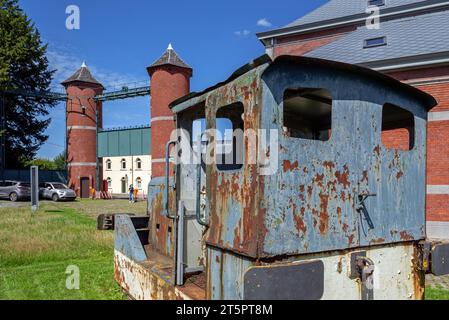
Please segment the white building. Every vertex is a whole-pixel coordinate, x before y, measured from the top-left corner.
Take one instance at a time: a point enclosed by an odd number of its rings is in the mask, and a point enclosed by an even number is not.
[[[128,193],[128,189],[131,184],[136,188],[138,188],[140,195],[144,194],[146,195],[148,191],[147,188],[151,178],[151,156],[147,155],[137,155],[139,156],[108,157],[103,159],[103,179],[107,181],[108,191],[114,194],[123,194]]]
[[[99,157],[102,158],[102,175],[104,184],[107,184],[108,193],[116,194],[128,194],[128,190],[131,184],[140,191],[138,196],[147,195],[148,191],[148,187],[151,177],[151,128],[147,126],[122,128],[103,130],[99,133],[98,139],[99,147]],[[104,185],[103,189],[106,189]]]

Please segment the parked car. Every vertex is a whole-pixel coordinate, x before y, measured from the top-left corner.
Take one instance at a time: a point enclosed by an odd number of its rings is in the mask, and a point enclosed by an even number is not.
[[[75,191],[69,188],[65,184],[58,182],[47,182],[40,184],[40,197],[43,199],[48,199],[52,200],[56,202],[61,200],[65,200],[72,201],[76,199],[76,195]]]
[[[0,181],[0,198],[4,199],[8,199],[13,202],[20,200],[30,199],[31,195],[31,190],[30,183],[26,182],[14,181]]]

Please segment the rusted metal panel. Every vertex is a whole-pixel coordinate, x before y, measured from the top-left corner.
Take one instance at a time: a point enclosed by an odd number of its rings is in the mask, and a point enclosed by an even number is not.
[[[120,252],[124,255],[133,260],[137,262],[144,262],[147,258],[145,252],[135,228],[132,222],[130,217],[127,215],[116,215],[115,218],[115,228],[114,247],[116,251]]]
[[[259,239],[259,227],[264,218],[259,206],[261,178],[258,173],[257,164],[249,164],[245,162],[256,150],[250,145],[251,141],[245,139],[244,146],[244,158],[245,163],[241,170],[225,171],[219,171],[215,164],[208,165],[206,173],[207,179],[207,204],[206,208],[210,217],[210,227],[208,231],[206,240],[208,244],[252,257],[256,257]],[[219,108],[239,102],[243,103],[244,111],[244,131],[253,130],[257,131],[260,127],[260,114],[262,107],[260,80],[260,76],[267,65],[262,65],[227,84],[209,93],[206,102],[207,129],[215,128],[216,113]]]
[[[264,266],[251,268],[244,274],[244,300],[319,300],[323,296],[324,290],[324,263],[320,260],[312,260],[299,263],[294,263]]]
[[[332,93],[332,134],[330,140],[325,142],[292,138],[284,135],[280,136],[279,157],[279,169],[276,175],[265,177],[264,189],[266,210],[265,226],[266,233],[260,255],[267,256],[313,252],[350,248],[373,244],[423,239],[424,235],[424,221],[425,109],[419,101],[399,90],[395,90],[384,83],[336,68],[332,69],[313,64],[301,65],[280,62],[276,67],[271,66],[263,75],[264,105],[262,124],[264,128],[282,129],[282,103],[284,91],[289,88],[326,88]],[[385,150],[380,144],[382,105],[387,102],[396,104],[412,112],[415,116],[417,134],[414,149],[408,152]],[[366,222],[356,209],[358,195],[377,194],[367,200],[367,209],[375,227],[369,231]]]
[[[139,263],[116,250],[114,255],[115,275],[115,280],[130,298],[137,300],[181,300],[204,299],[204,293],[193,285],[188,285],[182,288],[175,287],[172,282],[149,269],[145,263]]]
[[[243,279],[243,274],[255,263],[251,260],[229,252],[224,251],[218,248],[208,247],[207,254],[208,258],[207,263],[208,268],[207,277],[207,282],[206,295],[207,299],[218,300],[239,300],[243,299],[243,290],[244,286]]]
[[[164,254],[173,257],[174,255],[174,245],[175,241],[173,220],[167,218],[164,213],[165,196],[164,192],[165,188],[165,182],[163,178],[153,178],[148,187],[148,214],[150,217],[150,224],[149,241],[155,249]],[[169,207],[171,212],[176,212],[176,194],[173,188],[169,188],[169,196],[170,200]],[[173,179],[171,178],[170,180],[173,187]]]
[[[249,138],[244,140],[244,163],[242,168],[230,171],[219,171],[215,163],[206,165],[206,171],[201,172],[201,186],[205,175],[206,214],[210,219],[203,239],[200,227],[195,234],[186,229],[193,237],[196,247],[191,256],[206,268],[206,289],[200,292],[210,299],[242,299],[244,290],[243,276],[249,267],[260,266],[267,267],[313,260],[322,260],[324,268],[324,284],[323,299],[358,299],[362,297],[361,283],[351,272],[351,254],[362,250],[373,265],[372,277],[375,286],[367,296],[377,299],[421,299],[424,291],[423,271],[418,267],[422,259],[417,244],[424,236],[426,112],[433,100],[415,90],[378,74],[351,66],[311,59],[291,58],[256,65],[251,70],[237,74],[226,82],[180,103],[172,109],[179,112],[176,127],[191,130],[191,121],[205,116],[208,130],[216,127],[217,110],[232,113],[235,102],[242,103],[244,111],[242,117],[245,133],[249,130],[257,133],[258,141],[253,145]],[[149,285],[150,298],[178,298],[170,272],[174,270],[175,225],[164,214],[164,181],[154,178],[149,187],[148,212],[150,216],[150,240],[152,256],[143,263],[131,264],[119,250],[116,255],[116,277],[122,286],[140,296],[147,297],[138,289]],[[316,141],[293,138],[283,134],[283,100],[285,89],[322,88],[330,91],[333,97],[331,138],[327,141]],[[408,152],[387,149],[381,144],[382,109],[385,102],[397,105],[411,112],[415,120],[414,148]],[[175,214],[177,201],[184,204],[190,214],[196,207],[195,164],[179,164],[176,171],[177,188],[170,191],[170,211]],[[273,174],[262,174],[262,165],[247,161],[255,154],[277,162]],[[279,134],[279,144],[275,147],[261,144],[262,134],[270,139],[270,130]]]

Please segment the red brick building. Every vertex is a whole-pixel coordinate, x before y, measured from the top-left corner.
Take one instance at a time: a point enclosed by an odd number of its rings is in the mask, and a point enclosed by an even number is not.
[[[97,175],[97,120],[98,120],[98,129],[102,129],[102,103],[94,98],[98,95],[102,94],[104,87],[92,75],[84,63],[78,71],[62,83],[66,89],[68,97],[66,106],[67,126],[67,154],[69,186],[76,191],[77,195],[84,198],[89,197],[90,189],[95,187],[97,183],[96,179]],[[99,181],[102,181],[101,172],[103,171],[99,169],[100,177]]]
[[[266,47],[266,52],[273,58],[280,55],[301,55],[361,65],[387,74],[433,95],[439,103],[428,115],[427,194],[427,231],[430,238],[449,238],[449,31],[449,1],[435,0],[330,0],[323,6],[301,18],[281,28],[258,34],[259,38]],[[396,132],[395,138],[389,138],[391,143],[400,142],[402,132]],[[372,24],[377,9],[380,14],[379,25]]]
[[[190,93],[190,79],[192,75],[192,68],[189,66],[179,57],[170,44],[162,56],[147,68],[148,73],[151,78],[151,134],[152,156],[152,178],[165,176],[165,147],[170,138],[172,131],[176,128],[174,116],[168,105],[175,100]]]

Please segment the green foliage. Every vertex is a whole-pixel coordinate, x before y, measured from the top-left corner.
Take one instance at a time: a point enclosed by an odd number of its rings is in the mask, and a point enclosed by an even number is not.
[[[65,151],[61,153],[53,160],[56,170],[65,170],[66,168],[66,155]]]
[[[48,91],[54,71],[49,70],[49,64],[46,56],[47,46],[42,43],[39,32],[18,5],[18,0],[0,0],[0,91],[9,90]],[[33,159],[40,147],[48,138],[44,133],[50,122],[48,115],[48,108],[54,106],[55,102],[45,97],[28,97],[5,95],[6,115],[6,166],[10,168],[19,168],[21,163],[20,158],[29,161]]]
[[[38,158],[30,161],[24,161],[23,163],[23,167],[28,168],[32,166],[38,166],[40,170],[57,170],[57,167],[54,161],[52,160],[42,158]]]
[[[38,166],[40,170],[65,170],[66,168],[65,152],[63,152],[60,154],[52,160],[43,158],[37,158],[32,160],[28,160],[23,158],[20,159],[22,168],[28,168],[32,166]]]

